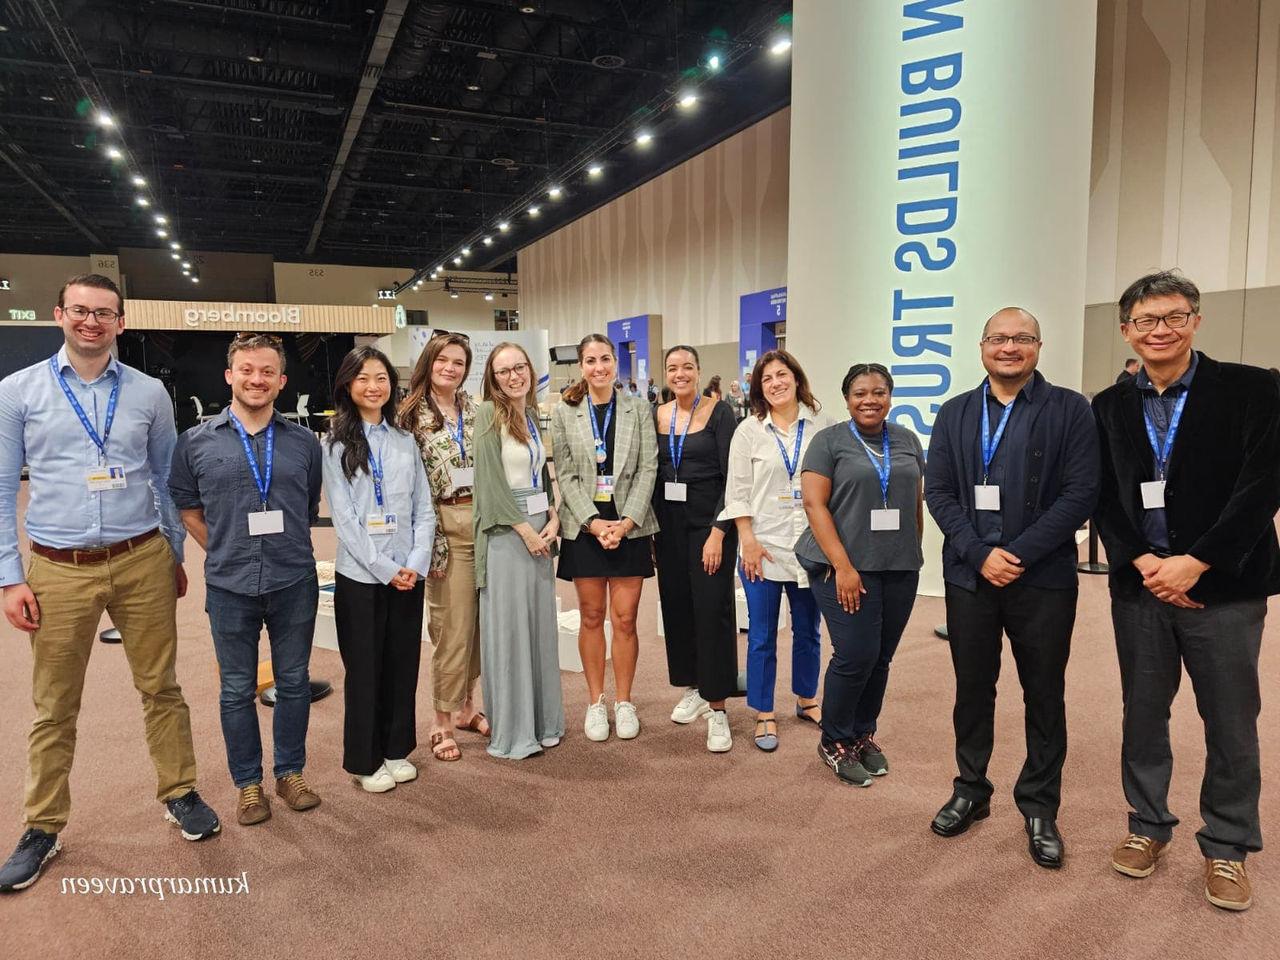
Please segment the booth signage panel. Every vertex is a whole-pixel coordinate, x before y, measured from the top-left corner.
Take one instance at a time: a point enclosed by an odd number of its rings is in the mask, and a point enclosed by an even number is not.
[[[740,296],[740,331],[739,335],[740,351],[740,380],[747,381],[758,357],[777,347],[776,327],[786,322],[788,294],[786,286]]]
[[[647,362],[650,355],[650,315],[642,315],[613,321],[607,323],[607,335],[615,344],[618,352],[617,363],[617,379],[625,385],[630,380],[635,380],[639,386],[647,384],[648,375]],[[633,352],[636,359],[636,370],[632,368],[631,359]],[[633,346],[634,350],[630,349],[627,345]]]
[[[395,330],[395,314],[393,310],[362,306],[170,301],[126,300],[126,321],[130,329],[176,330],[243,331],[285,333],[353,333],[386,334]]]

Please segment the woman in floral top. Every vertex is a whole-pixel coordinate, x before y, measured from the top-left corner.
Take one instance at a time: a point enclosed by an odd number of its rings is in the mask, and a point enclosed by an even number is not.
[[[411,377],[410,391],[399,412],[400,427],[412,431],[419,446],[438,517],[427,589],[430,640],[434,644],[431,674],[435,719],[429,740],[435,759],[450,761],[462,759],[454,734],[454,728],[490,735],[488,720],[474,706],[474,690],[480,671],[478,604],[475,582],[473,516],[472,512],[474,404],[461,388],[473,362],[469,341],[464,335],[449,333],[432,337],[418,361]]]

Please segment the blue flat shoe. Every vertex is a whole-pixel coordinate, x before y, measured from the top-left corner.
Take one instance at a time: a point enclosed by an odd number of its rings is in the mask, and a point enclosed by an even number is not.
[[[772,752],[776,750],[779,742],[776,732],[776,718],[771,718],[756,720],[756,734],[754,738],[755,745],[764,752]],[[768,732],[771,724],[774,728],[773,732]],[[764,733],[760,732],[763,727]]]

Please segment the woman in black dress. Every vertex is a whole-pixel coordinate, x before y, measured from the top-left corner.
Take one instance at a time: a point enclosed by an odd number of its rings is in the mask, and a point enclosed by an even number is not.
[[[725,753],[733,746],[724,701],[737,693],[737,640],[733,579],[738,537],[732,520],[716,521],[724,506],[730,444],[736,425],[732,411],[725,402],[703,397],[698,389],[699,361],[695,348],[681,345],[670,348],[664,358],[665,375],[675,399],[658,407],[656,418],[659,474],[652,498],[660,529],[655,539],[659,587],[670,680],[684,694],[670,716],[676,723],[689,723],[704,715],[708,720],[707,750]]]

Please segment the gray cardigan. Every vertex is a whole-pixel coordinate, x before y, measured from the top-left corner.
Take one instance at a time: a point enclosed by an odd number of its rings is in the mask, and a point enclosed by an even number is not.
[[[636,525],[627,538],[652,536],[659,528],[650,502],[657,476],[657,440],[650,407],[647,400],[618,391],[616,395],[614,448],[612,454],[615,483],[615,502],[620,517],[629,517]],[[554,408],[551,425],[557,483],[561,494],[561,537],[571,540],[576,539],[583,525],[598,515],[593,498],[597,468],[593,435],[588,409],[589,395],[577,407],[562,401]]]

